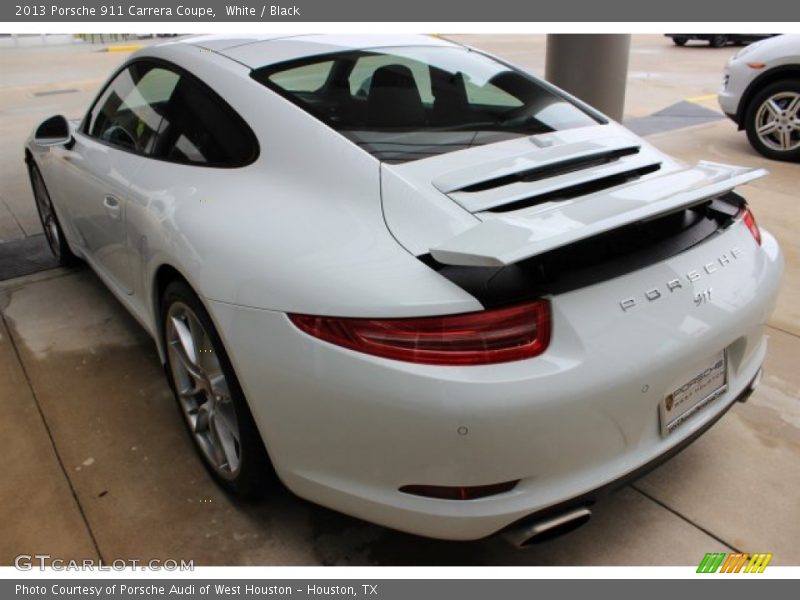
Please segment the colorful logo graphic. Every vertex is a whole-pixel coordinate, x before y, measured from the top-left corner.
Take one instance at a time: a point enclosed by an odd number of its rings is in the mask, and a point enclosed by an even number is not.
[[[756,553],[751,555],[746,553],[706,553],[699,565],[696,572],[701,573],[763,573],[773,556],[771,553]]]

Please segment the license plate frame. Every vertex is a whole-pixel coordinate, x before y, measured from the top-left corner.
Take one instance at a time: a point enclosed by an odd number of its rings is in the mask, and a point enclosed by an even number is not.
[[[700,410],[724,394],[728,388],[727,353],[723,350],[714,355],[704,362],[698,371],[663,397],[659,403],[659,417],[660,429],[662,437],[668,436]]]

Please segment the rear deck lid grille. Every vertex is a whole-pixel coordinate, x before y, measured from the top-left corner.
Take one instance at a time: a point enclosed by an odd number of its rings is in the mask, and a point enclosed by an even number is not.
[[[596,179],[592,178],[574,184],[545,191],[517,200],[486,208],[487,211],[501,213],[510,212],[549,202],[568,200],[595,193],[628,183],[660,169],[660,163],[652,163],[632,168],[628,168],[604,175]]]
[[[614,162],[625,156],[639,153],[640,146],[629,146],[617,149],[595,153],[545,164],[538,167],[490,179],[469,185],[457,191],[462,192],[479,192],[519,182],[534,182],[587,169],[604,165]]]
[[[473,214],[485,211],[509,212],[547,202],[571,199],[582,194],[604,190],[637,179],[660,169],[661,164],[657,155],[648,151],[643,153],[641,145],[615,138],[551,146],[530,153],[475,165],[439,176],[433,180],[433,185],[466,210]]]

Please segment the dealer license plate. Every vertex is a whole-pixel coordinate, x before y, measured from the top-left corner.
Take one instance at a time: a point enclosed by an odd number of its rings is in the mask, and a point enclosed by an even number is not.
[[[661,432],[662,436],[667,436],[699,410],[723,394],[727,389],[727,372],[726,357],[724,351],[719,353],[703,364],[696,374],[666,396],[661,402],[659,407]]]

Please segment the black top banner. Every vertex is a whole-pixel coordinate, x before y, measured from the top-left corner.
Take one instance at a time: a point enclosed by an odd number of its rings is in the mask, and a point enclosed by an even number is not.
[[[267,23],[272,22],[601,22],[729,22],[754,23],[760,18],[784,23],[800,21],[800,2],[781,0],[760,0],[756,3],[742,0],[675,0],[651,2],[636,0],[495,0],[489,2],[465,2],[461,0],[413,0],[391,1],[363,0],[297,0],[293,2],[257,0],[238,2],[222,0],[64,0],[44,2],[11,1],[0,4],[0,20],[11,22],[231,22]]]

